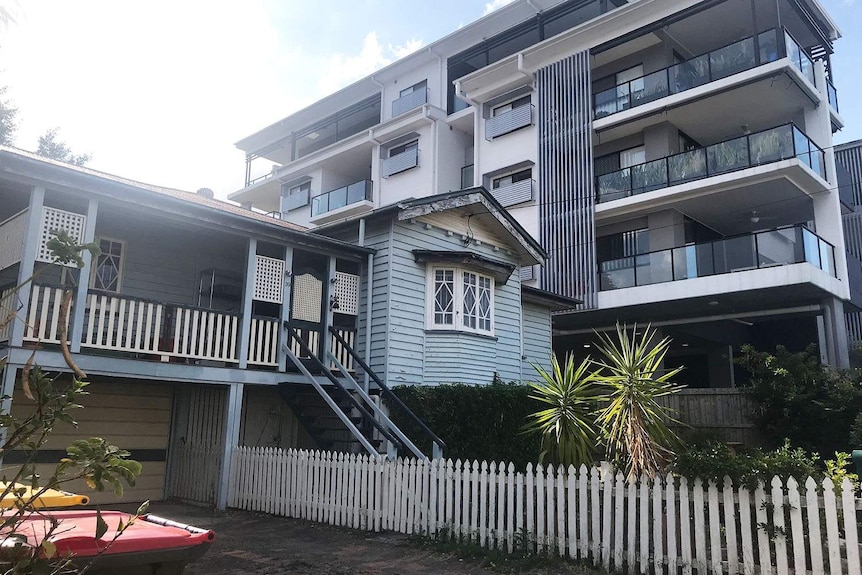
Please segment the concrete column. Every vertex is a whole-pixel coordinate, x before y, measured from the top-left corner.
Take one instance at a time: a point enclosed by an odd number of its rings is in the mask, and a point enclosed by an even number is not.
[[[252,309],[252,300],[256,269],[257,243],[256,238],[250,238],[248,242],[248,248],[246,260],[246,266],[245,281],[243,291],[243,301],[242,312],[238,344],[239,348],[239,353],[238,360],[240,369],[247,369],[250,328]]]
[[[287,363],[287,356],[282,347],[285,344],[289,345],[289,339],[287,336],[287,330],[284,326],[290,321],[291,314],[292,286],[293,247],[285,247],[284,254],[284,264],[285,274],[283,280],[283,290],[281,312],[281,323],[278,328],[279,338],[279,345],[277,351],[278,363],[280,372],[286,371]]]
[[[84,263],[84,267],[80,269],[78,285],[75,293],[70,334],[71,341],[69,350],[73,353],[79,353],[83,334],[86,303],[92,266],[92,257],[89,251],[85,251],[82,255]],[[98,201],[91,198],[88,203],[86,225],[85,224],[83,243],[90,243],[95,241],[95,231],[98,212]]]
[[[35,260],[38,250],[45,191],[44,187],[36,186],[31,192],[25,228],[24,243],[19,268],[18,283],[21,287],[18,292],[18,298],[24,305],[18,316],[26,315],[29,304],[31,289],[31,282],[23,283],[32,277],[35,265]],[[20,347],[23,343],[23,339],[25,331],[25,324],[23,318],[13,321],[11,328],[10,347]]]
[[[233,382],[230,386],[227,401],[227,415],[224,440],[222,462],[219,475],[218,490],[216,503],[218,510],[224,510],[227,505],[229,490],[229,483],[233,449],[238,445],[241,421],[244,384]]]

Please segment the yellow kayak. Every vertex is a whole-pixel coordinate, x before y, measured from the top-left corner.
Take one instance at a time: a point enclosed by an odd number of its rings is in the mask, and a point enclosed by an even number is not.
[[[68,507],[88,504],[90,497],[53,489],[48,489],[32,503],[38,509],[50,508]],[[8,509],[16,506],[16,502],[19,504],[26,504],[39,490],[33,490],[29,487],[19,483],[15,487],[15,492],[8,492],[0,501],[0,509]],[[7,482],[0,482],[0,493],[6,492]]]

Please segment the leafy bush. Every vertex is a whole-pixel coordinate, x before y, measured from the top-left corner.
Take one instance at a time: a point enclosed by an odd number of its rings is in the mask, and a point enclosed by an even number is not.
[[[512,462],[519,468],[524,468],[528,462],[535,463],[540,451],[540,436],[526,435],[520,431],[528,416],[542,407],[540,403],[530,398],[531,389],[525,385],[503,383],[498,380],[488,386],[471,386],[459,384],[435,386],[402,386],[393,389],[394,393],[447,444],[444,456],[451,459]],[[397,409],[391,409],[390,417],[425,453],[430,453],[430,443],[414,422]]]
[[[758,351],[749,346],[744,346],[738,363],[750,373],[750,395],[757,405],[754,422],[768,446],[779,446],[786,437],[791,444],[822,453],[845,451],[851,448],[851,430],[855,430],[854,443],[862,439],[862,422],[856,424],[857,417],[862,411],[862,392],[861,373],[835,370],[821,365],[812,347],[801,353],[791,353],[779,345],[774,354]]]
[[[700,477],[706,480],[710,479],[720,482],[726,475],[736,484],[744,484],[752,486],[759,480],[767,483],[775,476],[785,477],[792,476],[802,483],[808,476],[821,477],[822,473],[818,469],[819,454],[808,452],[801,448],[792,448],[787,440],[780,448],[767,452],[757,449],[734,451],[727,444],[717,440],[708,440],[701,443],[691,444],[683,451],[678,454],[672,465],[672,470],[679,475],[687,477]]]

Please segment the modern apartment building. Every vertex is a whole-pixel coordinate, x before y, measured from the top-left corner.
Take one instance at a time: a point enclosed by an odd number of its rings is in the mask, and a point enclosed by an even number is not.
[[[738,383],[732,358],[742,344],[799,348],[815,341],[824,362],[843,367],[848,361],[844,303],[850,296],[841,213],[853,209],[839,194],[831,134],[843,126],[829,61],[839,29],[817,0],[518,0],[236,143],[247,155],[247,185],[229,198],[272,215],[345,240],[344,227],[411,200],[482,185],[550,255],[545,264],[520,267],[520,283],[581,300],[580,306],[554,317],[555,349],[589,353],[595,331],[620,323],[651,323],[675,341],[667,363],[685,365],[684,382],[697,387],[731,387]],[[464,214],[450,223],[469,241],[471,224],[483,217]]]
[[[846,203],[853,206],[853,210],[842,217],[847,254],[848,276],[851,293],[850,301],[852,305],[847,308],[846,319],[849,343],[852,349],[858,348],[862,340],[862,288],[862,140],[855,141],[835,146],[835,153],[837,176],[839,191]]]

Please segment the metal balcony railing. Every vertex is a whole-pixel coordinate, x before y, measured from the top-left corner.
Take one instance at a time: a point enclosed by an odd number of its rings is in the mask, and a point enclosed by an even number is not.
[[[828,101],[832,109],[837,113],[839,113],[838,98],[837,91],[835,87],[831,82],[827,82],[827,91]]]
[[[600,290],[605,291],[709,276],[748,270],[808,262],[832,276],[836,275],[834,246],[821,238],[802,225],[795,225],[772,230],[724,238],[719,240],[652,252],[606,261],[599,263],[599,280]]]
[[[596,180],[597,203],[606,202],[721,174],[788,159],[797,158],[825,180],[825,153],[793,124],[787,124],[709,146],[647,162],[598,176]]]
[[[757,34],[757,44],[753,35],[710,52],[618,85],[593,96],[594,117],[598,119],[712,82],[777,60],[786,56],[811,83],[815,84],[813,61],[785,29],[775,28]]]
[[[413,92],[400,97],[392,102],[392,118],[414,109],[428,102],[429,89],[425,87],[425,89],[414,90]]]
[[[488,140],[495,138],[532,124],[533,120],[533,105],[523,105],[499,115],[486,119],[485,124],[485,138]]]
[[[371,180],[363,180],[331,191],[312,198],[312,217],[326,213],[342,207],[363,201],[371,201],[373,186]]]

